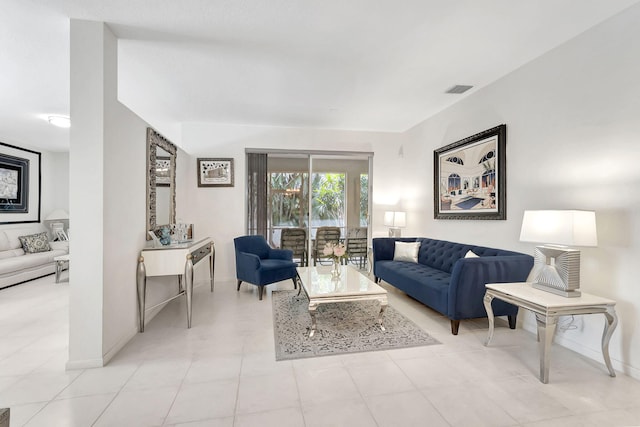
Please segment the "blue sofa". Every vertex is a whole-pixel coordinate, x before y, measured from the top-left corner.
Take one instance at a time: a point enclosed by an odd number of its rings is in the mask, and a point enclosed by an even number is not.
[[[524,282],[533,266],[533,257],[526,254],[504,250],[425,238],[373,238],[373,271],[376,282],[384,281],[403,291],[411,297],[448,317],[451,321],[451,330],[454,335],[458,334],[460,320],[487,316],[483,303],[486,283]],[[394,261],[395,242],[420,242],[417,262]],[[518,308],[505,302],[494,299],[492,305],[495,316],[508,316],[509,326],[514,330]],[[470,250],[479,257],[473,258],[464,258]]]

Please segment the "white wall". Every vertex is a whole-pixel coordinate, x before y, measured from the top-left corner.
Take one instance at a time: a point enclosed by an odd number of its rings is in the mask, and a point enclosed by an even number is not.
[[[70,241],[72,261],[70,272],[70,319],[69,368],[103,366],[137,331],[136,276],[137,259],[146,242],[146,123],[117,100],[117,40],[105,23],[71,20],[71,111],[74,124],[71,130],[70,169],[71,192],[70,199],[73,237]],[[148,279],[147,286],[147,302],[150,307],[176,292],[176,278]],[[179,187],[184,185],[186,168],[177,169]],[[152,317],[157,310],[147,315],[147,321]]]
[[[406,134],[412,153],[413,164],[423,163],[426,167],[412,180],[421,182],[425,187],[418,193],[417,204],[425,206],[420,235],[522,251],[532,253],[534,245],[517,241],[524,209],[584,209],[597,211],[599,247],[582,249],[582,291],[616,299],[620,323],[612,339],[610,349],[615,368],[640,378],[640,331],[636,326],[639,319],[640,303],[637,263],[640,258],[640,145],[637,140],[640,133],[640,85],[636,82],[640,72],[639,42],[640,38],[640,6],[635,6],[550,52],[415,127]],[[506,221],[450,221],[433,219],[433,150],[502,123],[507,124],[507,199],[508,217]],[[604,319],[602,315],[578,316],[577,329],[558,333],[557,341],[601,362],[600,341]],[[528,316],[527,327],[533,330],[533,320]]]
[[[63,209],[68,212],[69,208],[69,156],[68,152],[49,152],[43,151],[42,157],[41,215],[42,222],[51,213],[57,209]]]
[[[190,212],[184,213],[184,220],[195,223],[197,235],[201,237],[209,236],[213,238],[216,246],[216,280],[235,280],[235,258],[233,246],[233,238],[245,234],[246,226],[245,148],[258,148],[304,150],[314,150],[375,152],[373,169],[375,175],[377,170],[384,171],[385,179],[380,181],[379,190],[377,180],[374,184],[374,204],[377,192],[393,194],[401,190],[401,182],[403,177],[409,178],[411,171],[406,171],[399,168],[386,176],[389,165],[397,162],[397,149],[392,147],[398,138],[397,134],[369,132],[351,132],[347,131],[243,126],[232,126],[197,124],[188,124],[183,127],[182,141],[184,147],[192,157],[189,166],[190,170],[187,176],[189,181]],[[196,178],[196,161],[197,157],[230,157],[235,159],[235,187],[198,188]],[[382,227],[381,213],[380,220],[374,226]],[[379,196],[388,201],[390,197]],[[395,196],[395,204],[399,201]]]

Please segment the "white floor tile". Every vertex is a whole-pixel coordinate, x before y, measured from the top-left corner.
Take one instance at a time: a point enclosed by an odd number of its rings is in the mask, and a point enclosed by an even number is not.
[[[162,426],[177,393],[177,389],[171,387],[167,388],[160,388],[149,390],[145,390],[123,391],[118,394],[104,412],[98,419],[93,426],[98,427],[129,426]]]
[[[111,426],[189,426],[193,427],[282,426],[460,426],[640,426],[640,382],[620,373],[616,378],[609,377],[601,361],[591,360],[559,346],[553,347],[549,384],[539,383],[536,336],[521,329],[511,330],[500,320],[490,347],[485,347],[486,320],[463,321],[458,336],[451,335],[449,320],[386,284],[390,304],[440,341],[441,345],[275,362],[271,301],[272,289],[292,289],[290,281],[269,286],[264,300],[259,302],[255,286],[245,285],[238,293],[233,281],[216,283],[215,293],[201,283],[195,290],[193,328],[186,329],[184,299],[171,301],[149,324],[144,334],[137,334],[104,368],[66,372],[64,366],[68,358],[68,285],[54,285],[52,276],[0,291],[0,407],[11,407],[11,427],[26,425],[80,425]]]
[[[172,424],[196,421],[215,418],[229,417],[234,415],[235,405],[238,388],[238,379],[191,384],[183,384],[177,395],[165,423]]]
[[[419,391],[412,391],[385,395],[373,396],[366,398],[367,404],[378,426],[383,427],[395,427],[399,426],[408,427],[420,427],[424,426],[435,427],[444,427],[449,425],[427,399]]]
[[[241,377],[240,382],[236,410],[237,414],[244,414],[293,407],[299,407],[300,403],[298,395],[298,391],[293,373],[289,374],[282,374],[247,377]]]
[[[358,396],[354,396],[354,398],[348,399],[335,400],[328,402],[315,404],[311,403],[303,405],[303,411],[306,427],[323,427],[338,426],[361,427],[378,427],[364,400]]]
[[[221,418],[210,419],[199,421],[184,423],[180,423],[171,425],[169,424],[165,424],[165,427],[234,427],[234,417],[227,417]]]
[[[362,396],[368,396],[402,392],[416,390],[416,389],[409,379],[399,367],[392,361],[373,364],[365,364],[361,366],[351,366],[347,368],[349,373],[356,384]]]
[[[499,405],[492,401],[480,387],[468,383],[463,385],[433,389],[422,389],[423,394],[438,412],[451,426],[458,427],[472,426],[481,427],[517,426],[518,422],[513,418]]]
[[[257,413],[247,414],[239,414],[236,418],[234,427],[254,427],[258,426],[263,427],[305,427],[305,422],[299,408],[285,408]]]
[[[90,426],[106,408],[114,398],[115,394],[105,394],[65,399],[52,401],[32,418],[27,422],[26,427],[81,427]]]
[[[360,393],[347,369],[343,366],[337,367],[322,368],[305,370],[296,368],[296,375],[299,393],[302,404],[306,407],[310,402],[314,404],[345,399],[349,399],[360,395]]]

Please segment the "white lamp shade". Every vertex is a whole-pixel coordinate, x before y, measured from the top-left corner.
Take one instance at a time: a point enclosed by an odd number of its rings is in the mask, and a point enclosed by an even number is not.
[[[406,227],[406,212],[398,212],[386,211],[384,217],[384,225],[391,227]]]
[[[65,210],[61,209],[56,209],[44,219],[47,221],[60,220],[65,220],[69,219],[69,215]]]
[[[524,212],[520,237],[520,241],[544,243],[571,246],[597,246],[597,234],[596,227],[595,212],[591,211],[565,210],[536,210]]]

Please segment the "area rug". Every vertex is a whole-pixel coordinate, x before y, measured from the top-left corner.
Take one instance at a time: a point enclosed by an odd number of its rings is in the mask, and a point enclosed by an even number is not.
[[[317,329],[313,338],[308,337],[311,324],[311,318],[308,312],[308,300],[304,294],[297,296],[297,291],[272,291],[274,333],[276,360],[285,360],[351,353],[431,345],[440,343],[392,307],[388,306],[384,315],[384,324],[386,331],[382,331],[376,322],[380,307],[377,301],[368,301],[321,304],[317,310]]]

